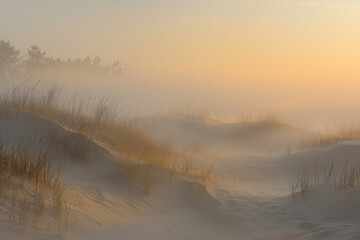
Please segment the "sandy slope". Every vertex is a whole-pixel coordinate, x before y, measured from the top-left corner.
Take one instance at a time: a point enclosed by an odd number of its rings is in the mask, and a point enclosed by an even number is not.
[[[281,125],[261,123],[233,124],[222,124],[201,119],[190,119],[155,117],[143,119],[145,123],[152,126],[158,138],[164,140],[169,139],[175,143],[191,149],[194,144],[200,143],[201,147],[197,152],[198,161],[215,162],[215,181],[208,186],[204,195],[199,190],[199,185],[177,177],[170,183],[164,173],[159,171],[156,176],[156,185],[150,196],[146,196],[140,186],[134,185],[129,187],[126,181],[116,170],[119,159],[104,145],[99,142],[91,142],[93,156],[90,162],[82,162],[74,156],[70,150],[57,145],[54,136],[61,139],[72,133],[51,121],[24,113],[11,112],[7,115],[1,110],[0,115],[1,134],[5,140],[23,139],[29,145],[36,147],[43,143],[50,151],[51,159],[54,166],[62,165],[62,177],[70,187],[73,200],[70,229],[60,236],[51,231],[37,232],[30,229],[24,232],[19,231],[7,221],[6,208],[0,207],[0,239],[157,239],[281,239],[360,239],[360,230],[357,225],[360,217],[360,193],[353,190],[335,190],[331,185],[315,187],[304,195],[297,194],[292,197],[288,183],[290,178],[296,176],[298,169],[306,163],[311,168],[326,165],[330,157],[336,159],[340,164],[350,158],[355,159],[360,153],[360,142],[339,143],[322,149],[287,155],[283,155],[288,145],[296,146],[301,139],[312,136],[312,132]],[[75,135],[73,145],[87,140],[84,136]],[[269,155],[269,149],[273,149],[274,155]]]

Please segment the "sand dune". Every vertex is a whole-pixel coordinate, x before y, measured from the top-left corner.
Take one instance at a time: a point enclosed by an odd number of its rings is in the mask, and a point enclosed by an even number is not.
[[[0,227],[3,239],[250,239],[357,239],[360,233],[357,228],[359,193],[353,189],[335,189],[332,183],[315,185],[304,194],[299,193],[292,194],[289,185],[289,179],[295,177],[301,167],[306,166],[311,170],[325,166],[334,158],[340,165],[351,160],[357,160],[360,153],[360,143],[356,141],[338,143],[324,148],[280,155],[280,149],[297,142],[306,137],[312,136],[313,132],[273,123],[251,123],[225,124],[196,119],[153,117],[141,120],[152,126],[156,137],[163,140],[167,138],[186,147],[187,141],[198,142],[203,146],[196,154],[196,160],[204,162],[215,161],[216,177],[205,187],[198,183],[178,176],[169,183],[167,173],[163,170],[157,169],[154,189],[148,197],[137,183],[130,185],[118,170],[123,163],[110,147],[98,140],[89,142],[92,157],[85,161],[73,150],[89,141],[87,137],[69,130],[49,120],[27,113],[1,110],[0,115],[1,134],[3,139],[10,142],[20,139],[34,151],[41,143],[49,152],[49,159],[53,167],[61,166],[61,178],[70,189],[71,201],[71,218],[68,231],[59,233],[50,230],[39,232],[30,228],[23,232],[7,221],[8,208],[2,203],[0,210]],[[278,147],[279,152],[278,156],[271,156],[267,153],[260,151],[251,155],[256,147],[263,148]],[[64,148],[64,139],[71,139]],[[270,140],[276,138],[275,142]]]

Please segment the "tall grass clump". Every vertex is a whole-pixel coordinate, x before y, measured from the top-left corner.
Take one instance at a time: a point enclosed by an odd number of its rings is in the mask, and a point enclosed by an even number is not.
[[[48,215],[58,222],[58,230],[62,231],[67,228],[69,221],[69,214],[70,210],[69,203],[69,196],[66,191],[67,187],[60,179],[60,169],[55,175],[49,163],[47,152],[41,148],[37,153],[29,151],[30,147],[26,145],[21,141],[11,144],[6,144],[0,140],[0,202],[8,211],[9,221],[15,225],[19,230],[23,231],[30,226],[37,230],[49,229],[47,225],[41,221],[43,215]]]
[[[321,172],[318,166],[312,169],[307,165],[299,169],[298,172],[297,178],[290,180],[290,186],[292,194],[299,192],[304,194],[310,189],[318,186],[325,185],[333,185],[335,189],[347,189],[360,190],[360,158],[351,160],[347,159],[343,161],[336,161],[332,160],[323,165]]]

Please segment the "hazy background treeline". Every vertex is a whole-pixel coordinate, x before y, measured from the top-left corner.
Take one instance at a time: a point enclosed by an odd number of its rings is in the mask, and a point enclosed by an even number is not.
[[[114,79],[118,79],[122,77],[124,72],[120,61],[114,61],[110,64],[103,64],[101,58],[97,56],[93,58],[89,56],[74,58],[63,59],[56,57],[48,56],[47,53],[36,45],[30,45],[26,53],[24,53],[17,49],[10,41],[0,40],[0,75],[1,79],[14,80],[27,78],[31,76],[38,79],[56,80],[83,79],[100,79],[105,80]]]
[[[18,85],[29,84],[29,86],[36,84],[39,80],[43,80],[37,87],[37,91],[47,90],[49,86],[56,85],[60,86],[63,90],[64,99],[72,99],[74,94],[79,99],[84,99],[88,102],[96,102],[104,97],[116,103],[117,107],[127,114],[139,115],[179,113],[209,115],[223,121],[241,121],[245,119],[255,119],[259,116],[273,115],[310,125],[317,129],[333,128],[334,124],[341,125],[360,121],[360,112],[358,107],[359,97],[357,83],[340,85],[336,82],[316,83],[309,84],[309,80],[280,82],[263,80],[259,82],[239,78],[231,84],[221,78],[212,81],[212,78],[200,79],[182,75],[174,77],[161,77],[143,76],[129,67],[125,70],[118,60],[106,65],[99,57],[84,56],[86,57],[58,58],[50,56],[42,49],[35,45],[30,45],[27,49],[23,47],[21,52],[15,45],[8,41],[0,40],[0,93],[6,93]],[[57,48],[64,51],[68,51],[60,43]],[[26,81],[29,77],[32,81]],[[72,49],[76,48],[75,43]],[[179,65],[179,69],[183,66]]]

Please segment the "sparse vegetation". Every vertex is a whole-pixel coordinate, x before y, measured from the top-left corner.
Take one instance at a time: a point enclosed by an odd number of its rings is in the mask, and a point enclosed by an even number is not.
[[[276,124],[294,127],[295,128],[307,128],[307,126],[299,121],[297,121],[293,119],[286,119],[276,114],[268,113],[266,114],[260,114],[256,116],[250,115],[244,115],[244,114],[237,119],[240,122],[244,122],[242,123],[249,122],[261,122],[269,124]]]
[[[298,171],[298,176],[295,182],[292,178],[290,181],[290,183],[292,194],[294,194],[298,191],[300,191],[302,195],[303,194],[309,189],[310,185],[310,178],[309,171],[307,167],[304,167]]]
[[[192,106],[187,108],[181,107],[173,108],[171,109],[165,114],[160,113],[160,115],[166,115],[178,117],[192,118],[199,119],[206,119],[211,120],[215,122],[222,122],[220,111],[219,109],[207,107],[205,106]]]
[[[69,222],[70,202],[69,196],[66,191],[67,187],[60,179],[60,168],[56,175],[52,170],[48,161],[48,154],[40,147],[38,152],[31,152],[27,146],[22,141],[12,144],[6,144],[1,141],[0,144],[0,194],[1,200],[0,204],[4,205],[8,212],[9,221],[15,225],[19,229],[23,231],[29,226],[39,230],[48,228],[45,222],[41,222],[42,216],[47,213],[57,222],[60,233],[67,228]],[[51,205],[55,213],[51,215]]]
[[[323,167],[323,171],[319,172],[319,168],[317,165],[310,173],[310,169],[307,165],[299,169],[297,179],[290,179],[290,186],[292,194],[299,192],[303,194],[311,188],[322,185],[331,184],[337,189],[339,188],[342,189],[347,188],[356,190],[360,190],[360,158],[352,161],[347,160],[343,161],[328,161]]]
[[[349,126],[345,126],[333,131],[333,132],[325,134],[318,134],[317,137],[312,138],[307,140],[303,140],[300,144],[300,149],[311,149],[326,146],[337,142],[344,141],[355,140],[359,140],[360,138],[360,126],[356,125],[351,125]]]

